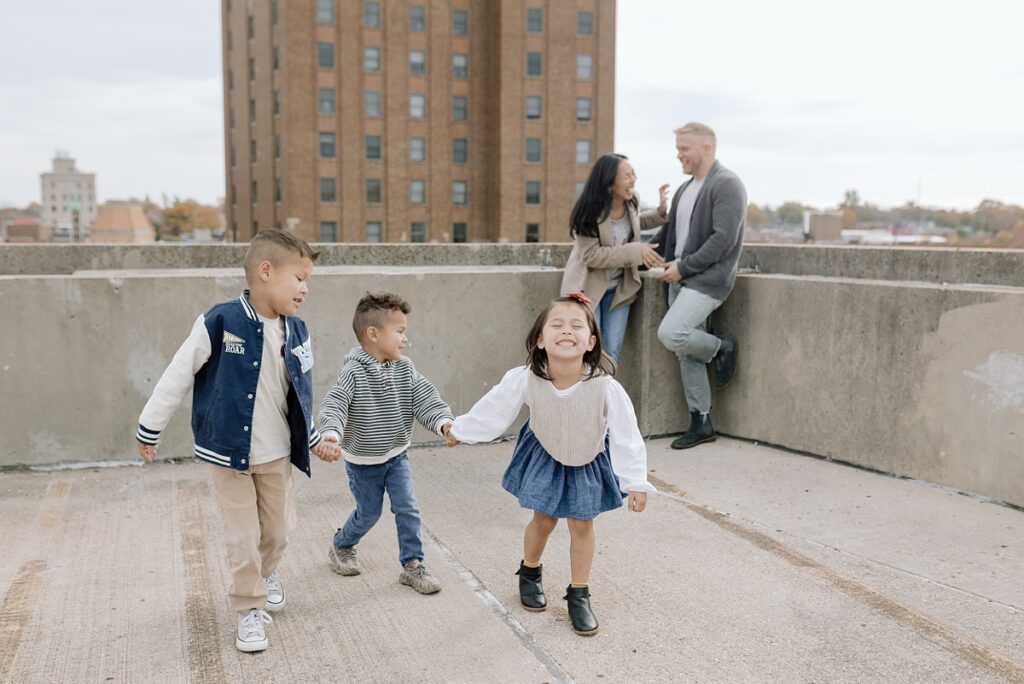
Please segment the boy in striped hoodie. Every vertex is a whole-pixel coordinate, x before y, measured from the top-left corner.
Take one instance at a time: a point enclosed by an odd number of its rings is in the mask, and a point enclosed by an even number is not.
[[[414,418],[427,429],[447,438],[454,416],[431,383],[419,373],[403,352],[408,342],[406,333],[411,306],[398,295],[390,293],[367,294],[358,303],[353,320],[353,329],[360,344],[346,356],[337,381],[322,402],[318,423],[325,448],[317,455],[324,461],[334,461],[343,455],[350,488],[356,507],[343,526],[335,533],[329,556],[333,569],[340,575],[355,575],[361,572],[356,556],[356,545],[381,517],[384,492],[388,494],[398,533],[400,563],[403,568],[398,581],[423,594],[433,594],[441,589],[441,584],[426,570],[420,533],[420,513],[414,493],[411,466],[406,452],[411,442]]]

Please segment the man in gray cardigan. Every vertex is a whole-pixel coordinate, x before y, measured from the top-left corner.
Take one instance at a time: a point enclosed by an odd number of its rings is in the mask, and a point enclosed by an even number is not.
[[[658,329],[658,340],[678,357],[685,396],[691,416],[690,429],[671,444],[672,448],[683,449],[714,440],[716,436],[708,414],[711,407],[711,394],[706,365],[714,360],[716,371],[716,387],[723,390],[736,371],[737,343],[733,336],[708,334],[705,321],[725,300],[732,291],[742,244],[747,202],[745,189],[739,178],[716,160],[716,135],[710,127],[699,123],[689,123],[675,131],[677,152],[684,173],[692,177],[675,192],[666,224],[652,241],[660,246],[659,251],[667,263],[660,280],[667,283],[669,308]]]

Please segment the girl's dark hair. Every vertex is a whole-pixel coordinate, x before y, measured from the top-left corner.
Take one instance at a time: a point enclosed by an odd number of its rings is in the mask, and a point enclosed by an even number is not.
[[[552,308],[557,304],[568,303],[577,305],[584,311],[591,333],[596,339],[595,346],[584,354],[583,363],[588,369],[585,380],[602,375],[615,375],[615,365],[611,358],[603,352],[599,327],[589,306],[570,296],[562,296],[549,303],[540,314],[531,328],[526,339],[526,347],[528,354],[528,366],[535,375],[546,380],[551,380],[547,372],[547,364],[548,360],[546,351],[538,346],[542,331]]]
[[[594,164],[580,196],[573,207],[570,218],[570,238],[578,236],[599,237],[598,225],[607,218],[611,207],[612,197],[608,187],[614,183],[621,162],[628,159],[623,155],[611,153],[601,156]],[[636,195],[626,202],[635,208],[639,205]]]

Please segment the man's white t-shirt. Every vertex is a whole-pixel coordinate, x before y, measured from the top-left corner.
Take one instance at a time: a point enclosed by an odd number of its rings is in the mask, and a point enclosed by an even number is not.
[[[684,190],[677,206],[676,215],[676,239],[675,256],[677,260],[681,258],[690,229],[690,222],[697,197],[704,182],[705,178],[691,180]]]
[[[269,319],[259,316],[263,329],[263,348],[260,375],[256,392],[252,426],[250,460],[251,466],[266,463],[291,455],[290,431],[287,419],[287,395],[290,383],[284,357],[285,330],[283,318]]]

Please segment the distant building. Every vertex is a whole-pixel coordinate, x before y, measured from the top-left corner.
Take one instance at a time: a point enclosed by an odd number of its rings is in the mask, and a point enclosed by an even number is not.
[[[265,227],[289,227],[306,240],[360,242],[569,241],[568,224],[571,207],[596,158],[613,150],[616,0],[545,2],[513,0],[222,0],[227,237],[243,242]]]
[[[53,161],[53,171],[41,173],[41,187],[42,191],[41,210],[43,225],[52,230],[53,241],[61,242],[83,241],[88,237],[90,227],[96,215],[95,174],[77,171],[74,160],[65,152],[58,152]]]
[[[101,205],[91,228],[88,241],[94,243],[141,243],[154,242],[156,238],[155,228],[146,216],[142,202],[109,201]]]
[[[49,228],[43,225],[39,219],[34,217],[19,217],[9,220],[4,226],[4,240],[9,243],[27,243],[46,242],[50,241],[51,237]]]

